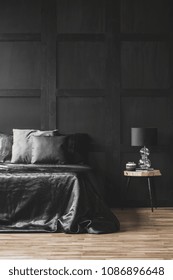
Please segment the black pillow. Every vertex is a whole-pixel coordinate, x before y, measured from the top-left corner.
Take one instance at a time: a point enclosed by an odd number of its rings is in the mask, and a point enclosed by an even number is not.
[[[72,134],[66,135],[67,137],[67,145],[68,161],[69,163],[78,164],[88,164],[88,156],[89,152],[90,138],[88,134],[82,133],[75,133],[77,134]]]

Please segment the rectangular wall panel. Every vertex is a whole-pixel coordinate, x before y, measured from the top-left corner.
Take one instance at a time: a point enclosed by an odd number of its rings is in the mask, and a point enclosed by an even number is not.
[[[169,14],[170,16],[169,0],[129,0],[121,0],[121,32],[130,33],[159,33],[168,32],[169,28]]]
[[[58,0],[57,3],[57,29],[59,33],[99,33],[104,32],[104,1],[102,0],[89,0],[85,1],[77,0],[70,1],[72,0]]]
[[[58,48],[57,71],[58,69],[57,76],[57,82],[59,88],[71,89],[83,89],[94,88],[101,89],[105,87],[105,50],[104,43],[94,42],[95,43],[89,42],[63,42],[58,44]]]
[[[0,33],[39,33],[41,30],[41,4],[42,0],[6,0],[4,1],[0,1]]]
[[[0,42],[0,89],[40,89],[41,71],[41,46],[39,42]]]
[[[170,85],[170,74],[169,69],[170,61],[169,46],[167,42],[137,42],[130,41],[132,42],[122,42],[121,47],[121,78],[122,88],[130,88],[153,89],[158,88],[162,89],[163,88],[167,89]]]
[[[10,98],[4,98],[0,97],[0,131],[3,132],[8,133],[12,133],[12,129],[15,128],[35,128],[39,129],[41,125],[40,122],[40,99],[38,98],[21,98],[23,97],[17,98],[18,97]]]

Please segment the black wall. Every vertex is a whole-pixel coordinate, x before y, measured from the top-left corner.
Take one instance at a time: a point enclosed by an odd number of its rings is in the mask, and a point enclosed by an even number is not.
[[[172,142],[173,136],[173,110],[172,71],[173,59],[172,12],[171,1],[164,0],[43,0],[8,0],[0,2],[0,131],[11,132],[12,128],[34,128],[51,129],[57,127],[64,133],[87,132],[92,138],[92,143],[90,151],[90,162],[105,185],[105,196],[110,205],[116,206],[120,205],[120,195],[125,181],[123,177],[123,169],[127,161],[138,161],[139,154],[137,149],[130,147],[130,127],[135,126],[151,126],[158,127],[159,135],[159,142],[157,147],[153,149],[151,158],[155,168],[159,168],[164,176],[156,178],[157,198],[160,206],[173,206],[173,162],[172,158],[173,154]],[[131,206],[148,206],[148,199],[147,189],[144,181],[136,180],[129,194],[127,204]]]

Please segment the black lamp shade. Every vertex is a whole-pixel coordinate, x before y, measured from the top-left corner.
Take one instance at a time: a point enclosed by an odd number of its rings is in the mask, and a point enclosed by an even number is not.
[[[157,128],[140,128],[134,127],[136,128],[131,128],[131,146],[153,146],[157,145]]]

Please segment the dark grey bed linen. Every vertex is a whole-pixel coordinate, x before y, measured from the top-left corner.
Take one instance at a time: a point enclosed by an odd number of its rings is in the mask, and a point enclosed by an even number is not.
[[[32,231],[76,233],[109,233],[119,231],[119,222],[103,201],[99,193],[99,189],[92,174],[90,167],[86,166],[70,165],[36,165],[10,164],[0,165],[0,232],[17,232],[15,231],[27,232]]]

